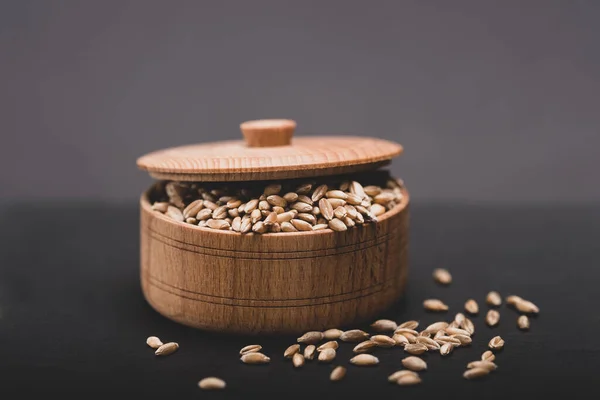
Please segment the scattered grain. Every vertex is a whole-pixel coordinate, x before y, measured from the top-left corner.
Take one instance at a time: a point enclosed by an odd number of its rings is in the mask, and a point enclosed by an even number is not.
[[[419,326],[419,322],[415,320],[410,320],[398,325],[397,329],[398,328],[415,329]]]
[[[476,360],[478,361],[473,361],[467,364],[467,368],[469,369],[474,368],[481,368],[486,369],[490,372],[491,372],[497,369],[497,365],[494,362],[486,360]]]
[[[433,271],[433,277],[436,282],[441,284],[444,285],[449,285],[452,281],[452,277],[448,270],[442,268],[438,268]]]
[[[398,378],[398,379],[396,383],[401,386],[410,386],[417,385],[421,383],[421,378],[417,375],[405,375]]]
[[[240,350],[239,354],[242,355],[253,352],[259,352],[262,348],[262,346],[257,344],[252,344],[254,345],[249,345],[244,347]]]
[[[164,344],[157,348],[155,352],[155,355],[160,356],[166,356],[171,354],[178,350],[179,346],[178,343],[174,342],[171,342]]]
[[[409,340],[404,335],[400,334],[394,334],[393,337],[392,337],[396,344],[396,346],[400,346],[404,347],[407,344],[409,344]]]
[[[210,390],[223,389],[227,386],[226,385],[225,381],[219,378],[213,377],[208,377],[199,381],[198,384],[199,388],[203,389],[204,390]]]
[[[360,343],[353,348],[353,352],[356,353],[365,353],[378,346],[376,342],[369,340],[367,340]]]
[[[505,342],[500,336],[496,336],[489,341],[488,347],[493,350],[499,350],[503,348],[505,343]]]
[[[404,376],[410,375],[419,377],[418,376],[418,374],[410,370],[404,369],[406,370],[399,370],[388,376],[388,381],[392,383],[397,383],[398,379],[399,379]]]
[[[338,381],[343,380],[347,372],[345,367],[341,366],[336,366],[332,371],[330,375],[330,380],[333,381]]]
[[[487,294],[486,299],[486,301],[488,305],[496,307],[500,306],[502,302],[502,299],[499,293],[495,291],[491,291]]]
[[[336,356],[336,350],[332,348],[327,348],[325,349],[319,353],[318,357],[318,361],[323,362],[331,362]]]
[[[329,329],[324,332],[323,333],[324,339],[329,340],[336,340],[340,338],[340,337],[343,333],[344,332],[338,329]]]
[[[529,318],[525,315],[522,315],[518,317],[517,321],[517,325],[519,329],[524,330],[528,330],[530,327],[530,322]]]
[[[156,349],[160,348],[163,344],[161,340],[157,337],[155,336],[151,336],[147,338],[146,343],[148,346],[154,349]]]
[[[487,350],[482,354],[481,359],[483,361],[490,361],[490,362],[495,360],[495,356],[493,352],[489,350]]]
[[[336,349],[338,348],[338,342],[334,340],[333,341],[329,341],[323,344],[317,348],[317,351],[320,352],[324,350],[329,348]]]
[[[357,342],[362,341],[369,338],[369,334],[361,330],[355,329],[343,332],[340,336],[340,340],[341,340],[345,342]]]
[[[408,352],[409,354],[418,355],[422,354],[427,351],[428,351],[428,347],[423,344],[419,343],[410,343],[404,346],[404,351]]]
[[[440,348],[440,354],[443,356],[449,355],[453,350],[455,346],[454,345],[454,344],[447,342],[449,343],[444,343]]]
[[[395,331],[398,327],[395,321],[394,321],[387,319],[380,319],[371,324],[371,327],[374,331],[379,332]]]
[[[489,370],[482,368],[471,368],[473,369],[469,369],[464,372],[463,377],[467,379],[476,379],[481,378],[488,375],[489,374]]]
[[[263,364],[268,363],[270,362],[270,358],[262,353],[258,352],[250,352],[252,353],[248,353],[241,356],[241,361],[246,364]]]
[[[492,327],[496,326],[499,322],[500,318],[500,314],[497,310],[491,309],[490,309],[486,315],[486,323],[491,327]]]
[[[314,345],[307,345],[304,351],[304,356],[306,360],[313,360],[316,352],[316,346]]]
[[[428,299],[423,302],[423,304],[424,308],[429,311],[439,312],[443,312],[448,310],[448,306],[440,300],[436,299]]]
[[[402,361],[403,366],[408,369],[414,371],[419,371],[426,370],[427,368],[427,363],[422,359],[414,356],[405,357]]]
[[[372,341],[379,347],[387,348],[395,346],[396,343],[393,338],[390,337],[385,335],[375,335],[370,338],[371,342]]]
[[[375,365],[379,363],[379,359],[376,357],[372,355],[368,354],[359,354],[350,359],[350,363],[351,363],[358,366],[368,366]]]
[[[297,368],[304,366],[305,360],[304,356],[300,353],[295,353],[292,358],[292,362],[294,367]]]
[[[318,331],[309,331],[311,332],[307,332],[296,340],[300,343],[309,344],[315,344],[322,340],[323,338],[323,333]]]
[[[285,350],[284,355],[285,358],[292,358],[294,354],[298,353],[300,350],[300,345],[298,344],[294,344],[290,346]]]
[[[473,315],[478,313],[479,309],[477,302],[473,299],[468,299],[470,300],[467,300],[464,307],[466,312]]]

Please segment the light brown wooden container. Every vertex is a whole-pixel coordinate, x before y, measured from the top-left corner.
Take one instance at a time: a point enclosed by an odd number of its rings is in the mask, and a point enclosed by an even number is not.
[[[151,306],[166,317],[186,325],[213,331],[249,334],[299,333],[304,331],[346,326],[373,318],[390,306],[402,295],[407,280],[408,242],[408,194],[405,190],[402,203],[378,218],[378,222],[355,227],[343,232],[327,230],[295,233],[243,234],[231,231],[219,231],[178,222],[152,209],[146,192],[141,196],[141,282],[144,295]],[[188,176],[190,180],[211,180],[205,176],[200,179],[188,172],[150,171],[155,176]],[[222,171],[212,170],[221,179],[227,180]],[[238,168],[233,172],[237,177],[244,173]],[[375,160],[374,164],[379,165],[382,160]]]

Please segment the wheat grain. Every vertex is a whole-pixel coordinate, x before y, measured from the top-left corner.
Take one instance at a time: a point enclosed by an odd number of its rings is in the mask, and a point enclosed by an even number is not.
[[[409,354],[418,355],[422,354],[427,351],[428,351],[428,347],[423,344],[419,343],[410,343],[404,346],[404,351],[408,352]]]
[[[366,340],[358,344],[353,348],[353,352],[356,353],[365,353],[378,346],[376,342],[370,340]]]
[[[395,341],[396,345],[396,346],[400,346],[404,347],[407,344],[409,344],[409,342],[405,335],[399,334],[394,334],[392,338]]]
[[[420,334],[416,330],[407,328],[398,328],[393,332],[396,334],[410,334],[414,336],[418,336]]]
[[[336,350],[332,348],[327,348],[325,349],[319,353],[318,357],[318,361],[323,362],[331,362],[336,356]]]
[[[526,300],[517,301],[514,305],[517,310],[523,313],[531,313],[535,314],[539,313],[539,309],[533,302]]]
[[[328,224],[331,229],[338,232],[345,231],[347,230],[347,226],[344,223],[344,222],[337,218],[333,218],[335,219],[330,220]]]
[[[395,346],[396,343],[393,338],[390,337],[385,335],[375,335],[370,338],[371,342],[372,341],[379,347],[387,348]]]
[[[488,375],[489,374],[489,370],[482,368],[471,368],[473,369],[469,369],[464,372],[463,377],[467,379],[477,379]]]
[[[298,344],[294,344],[290,346],[285,350],[284,355],[285,358],[292,358],[294,354],[298,353],[300,350],[300,345]]]
[[[304,356],[306,360],[313,360],[314,356],[316,352],[316,346],[314,345],[307,345],[304,351]]]
[[[253,352],[259,352],[262,348],[262,346],[257,344],[252,344],[254,345],[249,345],[244,347],[240,350],[239,354],[242,355]]]
[[[461,325],[461,327],[471,335],[473,335],[475,331],[475,328],[473,323],[470,319],[466,318],[465,319]]]
[[[346,368],[342,366],[336,366],[332,371],[330,375],[330,380],[333,381],[338,381],[343,380],[346,374]]]
[[[248,364],[263,364],[268,363],[270,362],[270,358],[262,353],[258,352],[253,352],[242,355],[240,359],[243,363]]]
[[[335,329],[329,329],[323,332],[323,335],[324,339],[329,340],[335,340],[339,339],[343,331],[333,328]]]
[[[473,361],[467,364],[467,368],[469,369],[474,368],[481,368],[486,369],[490,372],[491,372],[497,369],[497,365],[491,361],[487,360],[476,360],[478,361]]]
[[[438,268],[433,271],[433,277],[435,281],[441,284],[445,285],[449,285],[452,281],[452,277],[448,270],[440,268]]]
[[[402,362],[403,366],[408,369],[414,371],[419,371],[426,370],[427,368],[427,363],[423,360],[420,358],[414,356],[410,356],[408,357],[403,359]]]
[[[494,327],[495,326],[499,323],[500,319],[500,313],[494,309],[490,309],[486,315],[486,322],[490,327]]]
[[[323,338],[323,333],[318,331],[309,331],[311,332],[307,332],[297,339],[298,343],[311,344],[315,344],[322,340]]]
[[[340,340],[344,341],[345,342],[357,342],[362,341],[369,338],[369,334],[361,330],[355,329],[354,330],[350,330],[343,332],[340,336]]]
[[[280,184],[271,184],[266,187],[265,188],[263,193],[267,196],[271,195],[275,195],[279,193],[281,191],[282,187],[282,185]]]
[[[486,301],[488,305],[496,307],[500,306],[502,302],[502,299],[499,293],[495,291],[491,291],[487,294],[486,299]]]
[[[155,352],[155,355],[160,356],[166,356],[171,354],[177,351],[179,347],[178,343],[174,342],[171,342],[164,344],[157,348]]]
[[[470,344],[472,343],[472,339],[470,336],[464,335],[452,335],[451,338],[458,339],[459,341],[461,346],[465,346]]]
[[[449,355],[453,350],[455,346],[454,345],[454,344],[447,342],[449,343],[444,343],[440,348],[440,354],[443,356]]]
[[[394,331],[398,327],[395,321],[394,321],[387,319],[380,319],[371,324],[371,328],[375,331],[377,332],[381,332]]]
[[[169,205],[166,210],[165,215],[176,221],[182,222],[184,221],[184,217],[180,209],[174,206]]]
[[[461,335],[470,336],[470,333],[464,329],[456,328],[449,327],[445,329],[445,333],[449,335]]]
[[[468,299],[470,300],[467,300],[464,306],[466,312],[473,315],[478,313],[479,309],[477,302],[473,299]]]
[[[151,205],[152,210],[154,210],[163,213],[164,213],[167,211],[169,204],[168,202],[156,202]],[[200,203],[202,206],[202,200],[198,200]]]
[[[484,361],[493,361],[495,360],[495,356],[493,352],[489,350],[486,350],[482,355],[481,360]]]
[[[409,375],[418,377],[417,373],[410,370],[404,369],[406,370],[399,370],[388,376],[388,381],[396,384],[399,378]]]
[[[330,341],[329,341],[321,345],[317,348],[317,351],[320,352],[324,350],[329,348],[336,349],[338,348],[338,342],[334,340]]]
[[[358,366],[370,366],[375,365],[379,363],[379,359],[376,357],[372,355],[368,354],[359,354],[350,359],[350,363],[351,363]]]
[[[443,312],[448,310],[448,306],[440,300],[436,299],[428,299],[423,302],[423,304],[424,308],[429,311],[439,312]]]
[[[292,358],[292,362],[294,367],[297,368],[304,366],[305,360],[304,356],[300,353],[295,353]]]
[[[146,343],[148,346],[154,349],[157,349],[163,345],[162,341],[157,337],[155,336],[151,336],[147,338]]]
[[[505,341],[499,336],[495,336],[497,337],[492,338],[488,344],[488,347],[493,350],[499,350],[503,348],[505,343]]]
[[[421,383],[421,378],[417,375],[405,375],[400,377],[399,377],[396,383],[401,386],[410,386],[417,385]]]
[[[199,381],[198,384],[199,388],[206,390],[224,389],[226,387],[226,383],[222,379],[214,377],[208,377]]]
[[[526,315],[522,315],[518,317],[517,321],[517,325],[519,329],[524,330],[528,330],[530,327],[530,323],[529,319]]]
[[[420,336],[416,338],[416,340],[418,344],[422,344],[426,346],[428,350],[438,350],[440,349],[440,345],[434,340],[428,337]]]
[[[426,327],[425,331],[431,333],[431,334],[435,334],[439,331],[443,331],[444,330],[448,327],[448,323],[443,321],[441,321],[433,323]]]
[[[403,322],[399,326],[398,324],[398,328],[416,329],[419,325],[419,322],[415,320],[411,320]]]

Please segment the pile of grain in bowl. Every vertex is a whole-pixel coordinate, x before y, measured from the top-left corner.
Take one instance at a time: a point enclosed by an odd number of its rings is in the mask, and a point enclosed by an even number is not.
[[[242,233],[281,233],[330,229],[336,231],[344,231],[355,226],[371,222],[376,222],[378,218],[401,203],[403,196],[403,182],[390,176],[388,171],[371,171],[371,172],[346,176],[334,176],[303,180],[235,182],[192,182],[158,181],[150,190],[148,194],[152,209],[180,222],[218,230],[230,230]]]

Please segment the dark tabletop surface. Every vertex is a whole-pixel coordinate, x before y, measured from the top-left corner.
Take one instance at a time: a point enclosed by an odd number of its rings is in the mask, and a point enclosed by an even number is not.
[[[597,373],[600,367],[600,294],[600,207],[435,205],[412,204],[411,209],[411,256],[409,286],[405,298],[382,316],[398,320],[419,319],[423,325],[442,319],[450,320],[469,296],[479,300],[481,311],[473,320],[476,327],[473,346],[456,350],[446,359],[433,352],[424,356],[430,369],[422,374],[422,386],[405,388],[388,383],[386,376],[400,368],[405,352],[398,348],[375,351],[382,363],[372,368],[349,366],[352,344],[342,344],[335,363],[348,366],[347,378],[334,384],[327,379],[332,366],[313,361],[296,371],[282,355],[285,348],[296,341],[294,337],[260,338],[228,336],[206,333],[176,324],[155,313],[142,298],[138,277],[138,210],[136,205],[46,204],[33,203],[1,207],[0,221],[0,397],[21,398],[27,395],[76,394],[81,398],[126,394],[142,398],[250,398],[257,397],[348,398],[372,396],[424,398],[443,396],[453,398],[520,398],[550,394],[570,394],[569,398],[598,395]],[[532,320],[529,333],[516,329],[517,312],[502,305],[500,326],[492,329],[484,325],[485,294],[494,289],[503,295],[516,294],[536,302],[542,313]],[[500,334],[506,341],[505,349],[497,355],[498,370],[480,382],[467,381],[461,376],[467,362],[479,358],[490,338]],[[259,342],[273,361],[268,366],[247,366],[239,361],[238,351],[244,345]],[[180,343],[180,351],[166,358],[157,358],[144,342],[149,334]],[[203,392],[196,386],[199,378],[215,375],[227,380],[228,388],[221,392]],[[422,309],[422,300],[433,296],[445,300],[451,309],[446,315],[426,314]],[[440,287],[430,278],[434,267],[446,267],[453,273],[454,281],[449,287]]]

